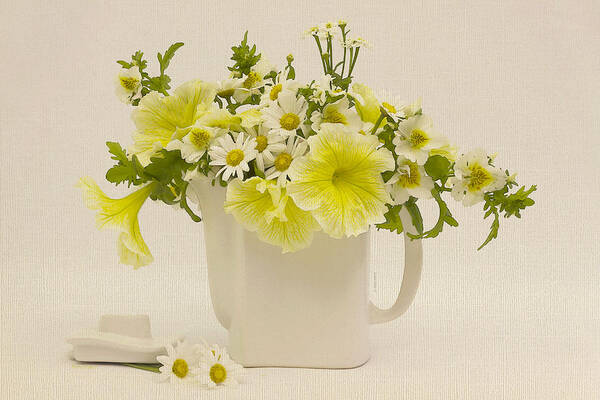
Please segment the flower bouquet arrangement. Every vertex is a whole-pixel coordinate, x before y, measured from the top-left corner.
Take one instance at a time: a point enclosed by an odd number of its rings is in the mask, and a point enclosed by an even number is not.
[[[247,41],[247,32],[240,44],[234,47],[228,77],[218,82],[190,80],[172,90],[167,70],[176,52],[184,43],[175,43],[162,54],[158,53],[158,75],[152,76],[143,52],[137,51],[127,60],[117,61],[121,68],[115,81],[118,98],[133,107],[132,118],[136,128],[132,145],[126,149],[116,142],[106,142],[115,165],[106,172],[108,182],[138,188],[125,197],[115,200],[106,196],[90,177],[81,178],[80,182],[87,205],[98,212],[97,223],[100,228],[111,227],[120,232],[118,246],[121,262],[138,267],[149,264],[154,259],[140,232],[137,213],[148,198],[183,209],[196,222],[202,220],[191,207],[194,180],[209,179],[212,185],[226,187],[224,210],[246,229],[256,233],[260,240],[281,248],[282,252],[296,252],[310,247],[314,231],[321,231],[334,238],[357,236],[373,227],[401,234],[404,230],[398,213],[405,208],[418,232],[408,234],[413,239],[438,237],[446,225],[458,226],[447,203],[447,195],[466,206],[483,203],[484,218],[492,217],[491,230],[479,249],[498,236],[500,217],[521,217],[521,211],[535,202],[529,197],[536,187],[518,187],[514,174],[495,165],[495,156],[480,150],[458,152],[448,138],[438,132],[429,116],[422,111],[421,102],[405,103],[394,97],[380,97],[366,85],[354,81],[353,73],[361,50],[368,45],[364,39],[351,37],[346,21],[319,25],[305,32],[316,44],[323,76],[308,83],[295,81],[294,56],[288,55],[283,69],[276,68]],[[431,200],[439,207],[439,217],[433,227],[424,227],[419,205]]]

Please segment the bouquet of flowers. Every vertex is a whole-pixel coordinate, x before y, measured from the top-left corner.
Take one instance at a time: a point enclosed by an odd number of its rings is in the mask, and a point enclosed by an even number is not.
[[[447,225],[458,226],[444,198],[446,192],[466,207],[483,202],[484,218],[493,217],[489,234],[479,249],[497,237],[501,215],[520,217],[521,210],[535,203],[530,197],[536,186],[516,188],[515,175],[495,166],[495,156],[478,149],[460,154],[449,140],[436,130],[430,117],[423,113],[421,102],[404,103],[395,98],[378,98],[373,90],[364,84],[354,82],[353,72],[361,49],[369,45],[364,39],[351,37],[345,20],[313,27],[305,33],[316,41],[323,77],[305,84],[295,80],[294,57],[290,54],[283,69],[277,69],[248,42],[246,33],[240,44],[234,47],[228,78],[218,82],[191,80],[172,90],[167,69],[181,43],[174,43],[164,54],[158,53],[159,75],[151,76],[143,53],[139,50],[128,60],[117,61],[122,67],[115,82],[118,98],[134,107],[132,118],[136,128],[131,146],[126,149],[116,142],[106,142],[115,164],[105,175],[110,183],[140,187],[122,199],[110,199],[89,176],[80,180],[87,206],[96,210],[98,227],[111,227],[120,232],[118,243],[121,262],[138,267],[148,264],[154,260],[140,233],[137,214],[147,198],[183,208],[196,223],[202,219],[189,207],[191,185],[195,180],[208,179],[215,186],[227,187],[224,208],[245,228],[256,233],[262,241],[281,247],[283,252],[299,251],[310,246],[314,231],[320,230],[334,238],[359,235],[372,227],[402,234],[403,228],[399,213],[403,206],[408,212],[418,233],[408,235],[413,239],[437,237]],[[429,229],[424,228],[419,203],[432,200],[438,205],[438,221]]]

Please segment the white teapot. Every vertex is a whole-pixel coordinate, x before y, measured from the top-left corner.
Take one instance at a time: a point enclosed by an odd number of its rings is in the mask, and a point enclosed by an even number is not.
[[[203,220],[209,283],[214,311],[221,325],[229,331],[229,352],[234,360],[246,367],[274,366],[283,367],[350,368],[362,365],[370,359],[369,338],[369,325],[393,320],[403,314],[413,301],[420,279],[422,264],[422,241],[405,238],[405,265],[402,285],[396,303],[386,311],[377,307],[368,299],[369,232],[352,238],[334,239],[321,232],[316,233],[312,244],[309,248],[293,253],[282,254],[280,248],[260,241],[255,233],[246,230],[223,210],[226,188],[211,185],[208,178],[193,182],[190,186],[197,198]],[[415,231],[409,215],[403,207],[401,214],[403,225]]]

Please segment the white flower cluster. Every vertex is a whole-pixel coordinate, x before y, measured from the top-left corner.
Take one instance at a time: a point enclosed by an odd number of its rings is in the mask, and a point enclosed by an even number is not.
[[[207,389],[223,386],[235,386],[243,380],[243,367],[231,360],[225,348],[221,348],[217,345],[210,346],[204,342],[198,345],[193,345],[184,341],[178,343],[174,346],[170,345],[166,347],[167,355],[157,357],[157,361],[162,365],[159,369],[160,373],[159,380],[174,383],[196,383]]]

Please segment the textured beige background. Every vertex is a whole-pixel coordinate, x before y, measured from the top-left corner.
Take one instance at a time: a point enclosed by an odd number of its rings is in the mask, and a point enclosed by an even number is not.
[[[598,247],[600,186],[600,4],[596,1],[541,1],[407,2],[205,2],[101,2],[1,0],[1,222],[2,226],[1,315],[1,399],[94,399],[234,397],[244,398],[421,399],[591,399],[600,397],[600,264]],[[438,128],[463,148],[480,146],[499,153],[497,163],[519,172],[520,183],[538,183],[537,206],[526,213],[522,221],[503,223],[500,238],[482,252],[474,251],[488,231],[479,207],[468,209],[453,205],[461,227],[424,244],[426,253],[422,285],[414,305],[404,318],[372,329],[373,358],[365,367],[347,371],[250,369],[248,384],[235,391],[208,394],[150,382],[149,373],[117,367],[80,367],[68,360],[64,337],[82,327],[95,325],[101,312],[146,312],[151,315],[155,336],[183,331],[224,345],[227,336],[210,311],[200,225],[194,225],[185,215],[158,204],[148,204],[141,213],[143,233],[157,260],[153,266],[136,271],[117,264],[114,234],[94,230],[92,213],[85,209],[73,184],[84,173],[101,181],[110,162],[103,144],[108,138],[126,143],[133,128],[127,109],[113,95],[114,60],[140,48],[152,55],[177,39],[186,43],[169,69],[177,84],[191,78],[216,79],[224,77],[230,45],[239,40],[245,28],[269,59],[280,62],[290,51],[295,55],[300,79],[318,74],[318,64],[312,42],[299,40],[300,32],[313,23],[337,17],[349,19],[354,30],[376,44],[373,49],[361,52],[356,78],[380,88],[388,87],[409,100],[423,95],[425,110],[436,120]],[[398,287],[401,242],[395,236],[381,233],[374,245],[378,287],[371,289],[380,305],[389,303]],[[433,208],[425,209],[429,222],[436,217]],[[104,184],[110,194],[124,193]]]

